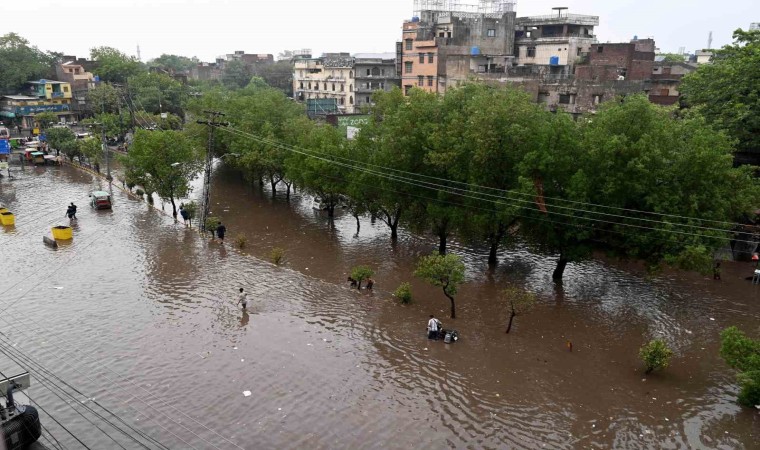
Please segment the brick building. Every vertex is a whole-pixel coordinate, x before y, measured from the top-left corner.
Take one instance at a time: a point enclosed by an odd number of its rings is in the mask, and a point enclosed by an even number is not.
[[[655,43],[653,39],[635,39],[628,43],[617,43],[595,44],[591,45],[590,52],[584,56],[584,60],[575,67],[575,77],[582,80],[604,81],[627,80],[639,81],[650,79],[653,71],[655,56]]]

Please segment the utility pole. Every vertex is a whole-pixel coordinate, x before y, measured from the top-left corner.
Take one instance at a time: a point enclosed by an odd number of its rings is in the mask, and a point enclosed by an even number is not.
[[[208,218],[210,202],[210,196],[211,178],[213,159],[214,131],[216,127],[223,126],[228,126],[228,122],[220,122],[216,120],[221,116],[226,115],[218,111],[203,111],[210,116],[207,120],[198,120],[197,123],[209,126],[208,145],[205,166],[202,198],[203,204],[201,209],[200,228],[202,231],[206,231],[206,219]]]
[[[104,148],[106,157],[106,168],[107,174],[106,178],[110,185],[112,178],[110,168],[110,149],[107,144],[106,140],[105,131],[105,125],[101,119],[101,134],[102,144]],[[104,119],[105,109],[104,97],[102,97],[102,112],[103,116],[102,119]]]

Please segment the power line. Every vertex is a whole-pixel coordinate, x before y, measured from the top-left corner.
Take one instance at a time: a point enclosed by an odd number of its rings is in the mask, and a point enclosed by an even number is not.
[[[425,188],[463,197],[493,203],[504,206],[517,206],[501,200],[491,200],[461,192],[461,189],[452,192],[448,186],[411,179],[377,172],[341,162],[292,147],[264,139],[250,133],[232,128],[225,130],[231,133],[235,133],[240,136],[245,136],[254,140],[305,156],[317,159],[344,167],[413,186]],[[604,220],[588,217],[583,217],[551,211],[547,211],[548,214],[576,219],[646,230],[691,236],[707,239],[731,240],[735,242],[754,243],[750,241],[734,240],[727,237],[711,236],[675,230],[660,229],[638,225]],[[666,225],[678,225],[665,222],[660,222]],[[583,210],[575,210],[581,212]]]

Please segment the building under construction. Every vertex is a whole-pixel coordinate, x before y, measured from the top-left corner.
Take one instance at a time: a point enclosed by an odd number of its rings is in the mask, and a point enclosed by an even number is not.
[[[504,72],[512,63],[514,51],[515,23],[514,0],[482,0],[475,2],[456,0],[414,0],[414,17],[404,22],[402,40],[397,47],[397,60],[401,62],[401,84],[406,93],[414,86],[428,91],[443,93],[447,88],[467,79],[470,73],[498,71]]]

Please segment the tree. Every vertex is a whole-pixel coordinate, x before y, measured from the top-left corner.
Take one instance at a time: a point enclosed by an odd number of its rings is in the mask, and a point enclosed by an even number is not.
[[[252,71],[249,69],[243,61],[235,59],[226,63],[222,75],[222,82],[228,89],[240,89],[246,87],[249,83],[253,75]]]
[[[58,122],[58,117],[55,113],[49,112],[43,112],[35,115],[34,118],[38,125],[41,130],[45,130],[49,128]]]
[[[669,361],[673,354],[673,353],[664,341],[660,340],[653,340],[640,348],[639,355],[645,365],[646,369],[645,373],[648,374],[655,370],[660,370],[665,368],[669,365]]]
[[[367,266],[355,266],[351,271],[351,276],[357,283],[357,289],[361,290],[361,285],[364,280],[369,279],[373,276],[374,272],[372,269]]]
[[[532,309],[536,302],[536,297],[533,293],[514,287],[509,287],[503,291],[502,296],[508,305],[509,317],[506,331],[507,335],[511,330],[514,318],[519,315],[526,313]]]
[[[183,56],[168,54],[163,54],[159,57],[151,60],[147,63],[148,67],[153,67],[163,69],[170,73],[181,73],[188,72],[197,65],[196,60]]]
[[[665,53],[661,54],[656,55],[664,58],[661,60],[664,62],[685,62],[686,60],[684,55],[676,53]]]
[[[105,46],[91,48],[90,55],[93,60],[97,61],[97,66],[93,69],[94,74],[98,75],[102,81],[118,83],[124,83],[130,78],[146,71],[145,66],[136,58],[128,55],[114,48]]]
[[[464,280],[465,267],[458,255],[449,253],[445,255],[438,254],[434,254],[427,256],[421,258],[414,273],[414,275],[437,287],[441,287],[445,296],[449,299],[451,308],[450,315],[452,319],[456,318],[455,297],[459,286]]]
[[[160,73],[149,73],[145,72],[136,75],[129,78],[129,86],[130,98],[139,109],[149,112],[151,114],[158,114],[168,112],[183,118],[188,95],[186,87],[168,75]]]
[[[752,31],[736,30],[733,36],[735,42],[716,51],[712,63],[700,66],[696,71],[684,77],[679,88],[688,107],[697,107],[709,122],[726,131],[731,136],[738,139],[738,150],[760,150],[760,73],[760,30]]]
[[[137,130],[129,153],[123,159],[128,177],[144,187],[148,194],[155,192],[160,198],[171,202],[173,215],[176,220],[177,214],[175,199],[186,197],[190,190],[189,182],[201,168],[199,156],[183,133],[175,131],[153,131]]]
[[[86,103],[89,109],[93,114],[102,113],[118,113],[119,110],[122,103],[122,95],[117,88],[110,84],[106,83],[99,83],[93,88],[88,90],[86,96]]]
[[[741,387],[738,399],[739,404],[747,407],[760,406],[760,340],[752,339],[748,337],[736,327],[732,326],[721,332],[721,343],[720,354],[729,366],[739,372],[737,377]]]
[[[80,156],[80,160],[83,155],[88,160],[89,164],[93,165],[98,173],[101,160],[102,162],[103,149],[101,140],[93,137],[77,140],[77,150],[76,155]]]
[[[43,78],[53,78],[54,71],[53,67],[54,55],[44,53],[34,46],[30,45],[29,41],[15,33],[8,33],[0,37],[0,75],[0,94],[19,94],[23,89],[26,82]]]
[[[76,140],[76,135],[68,128],[52,128],[46,132],[46,139],[51,148],[66,152],[64,149],[68,149],[70,145],[75,144]]]

